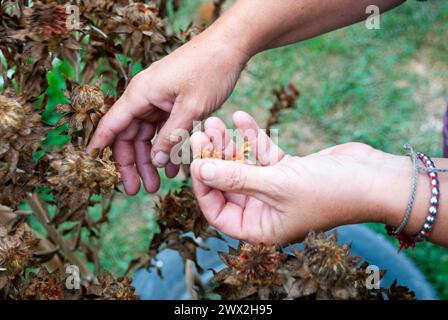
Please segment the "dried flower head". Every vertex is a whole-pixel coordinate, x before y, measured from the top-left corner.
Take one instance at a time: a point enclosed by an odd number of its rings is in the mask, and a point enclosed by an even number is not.
[[[29,274],[29,279],[20,286],[15,296],[16,299],[27,300],[63,300],[65,297],[65,280],[62,273],[57,271],[50,273],[44,266],[36,273],[33,272]]]
[[[111,159],[111,149],[104,149],[102,157],[95,157],[89,154],[84,151],[69,144],[63,148],[62,153],[52,153],[51,155],[49,175],[47,180],[58,201],[59,212],[54,219],[55,223],[59,223],[69,220],[81,220],[85,217],[89,203],[90,196],[94,194],[101,194],[106,195],[112,191],[117,185],[122,180],[115,164]]]
[[[250,299],[254,298],[269,299],[383,299],[414,299],[414,293],[407,288],[398,286],[394,284],[388,289],[368,290],[365,285],[368,274],[366,271],[367,263],[358,266],[360,258],[349,255],[349,246],[337,246],[337,237],[335,233],[328,235],[311,232],[306,239],[303,251],[293,247],[291,249],[293,254],[285,254],[274,246],[268,246],[261,244],[252,245],[247,243],[240,244],[238,251],[230,247],[229,254],[220,254],[221,258],[227,267],[215,274],[212,281],[215,285],[213,292],[220,294],[223,299]],[[385,275],[382,271],[380,276]]]
[[[288,109],[292,109],[295,105],[296,101],[300,96],[300,92],[294,83],[289,83],[288,85],[280,89],[273,91],[276,99],[272,105],[270,109],[270,114],[266,124],[266,128],[268,135],[272,127],[280,122],[280,115],[283,110]]]
[[[7,295],[13,285],[24,275],[25,269],[34,265],[35,261],[33,256],[33,252],[36,248],[39,242],[39,240],[33,237],[32,233],[28,231],[24,223],[21,223],[16,226],[7,226],[0,223],[0,296]]]
[[[87,292],[85,295],[86,298],[91,298],[99,300],[139,300],[139,298],[135,292],[135,288],[131,285],[132,279],[128,277],[120,277],[116,279],[111,273],[106,273],[99,276],[98,279],[99,285],[91,285],[87,288]]]
[[[89,142],[95,128],[97,127],[100,120],[110,108],[110,105],[106,103],[106,99],[101,89],[101,78],[93,85],[76,85],[69,82],[69,87],[72,87],[71,93],[65,93],[70,100],[70,104],[59,104],[56,108],[56,112],[65,115],[58,121],[57,125],[69,124],[69,134],[73,134],[77,131],[81,131],[77,134],[82,137],[82,145],[86,146]]]
[[[110,159],[111,154],[110,149],[106,149],[102,158],[90,155],[84,151],[76,148],[71,145],[67,145],[63,149],[62,155],[57,154],[55,158],[49,163],[53,171],[48,180],[53,187],[66,189],[69,192],[74,192],[78,189],[87,187],[97,194],[106,193],[112,190],[120,181],[120,176],[115,165]]]
[[[39,149],[39,144],[44,138],[50,129],[42,124],[39,113],[33,109],[31,104],[22,102],[20,99],[0,95],[0,183],[2,187],[0,190],[0,200],[2,204],[15,207],[23,197],[25,192],[30,190],[38,184],[39,179],[36,175],[36,164],[32,159],[33,154]]]
[[[10,38],[21,43],[23,49],[20,53],[24,65],[27,59],[31,58],[34,69],[38,67],[43,67],[40,72],[44,72],[51,67],[51,63],[54,55],[62,58],[66,58],[74,64],[77,63],[75,52],[81,49],[80,44],[70,35],[75,31],[78,24],[71,25],[69,22],[71,18],[64,5],[59,4],[55,1],[44,3],[37,1],[30,6],[19,6],[21,18],[21,28],[8,33]]]
[[[18,101],[6,97],[0,94],[0,137],[5,137],[11,135],[11,132],[17,132],[21,130],[24,119],[24,116],[22,108]]]
[[[89,300],[93,299],[98,300],[138,300],[139,298],[135,293],[135,288],[131,286],[131,279],[126,277],[121,277],[117,279],[109,273],[106,273],[98,276],[98,284],[91,284],[83,283],[78,290],[68,290],[66,287],[66,275],[60,270],[56,270],[50,273],[44,266],[36,273],[30,273],[29,279],[25,283],[21,284],[14,296],[15,299],[38,300]]]
[[[192,190],[189,186],[183,185],[180,189],[163,197],[161,197],[159,203],[155,206],[160,232],[155,235],[150,245],[148,256],[143,258],[139,263],[143,265],[150,266],[152,261],[161,250],[168,249],[177,250],[184,259],[188,259],[194,261],[199,271],[203,269],[197,264],[196,249],[199,248],[207,249],[187,234],[192,232],[195,236],[205,240],[211,237],[221,238],[218,232],[210,227],[203,215]]]
[[[28,22],[27,20],[29,32],[28,36],[34,40],[44,41],[68,38],[70,30],[67,29],[67,23],[69,16],[64,6],[53,2],[44,4],[38,1],[37,1],[32,9],[27,14]]]
[[[117,21],[121,23],[115,31],[121,33],[131,33],[132,37],[136,37],[140,38],[144,35],[152,37],[154,41],[159,42],[166,41],[161,28],[164,26],[164,21],[158,16],[159,12],[157,4],[151,0],[149,3],[135,2],[137,3],[132,2],[128,5],[117,9],[118,16]]]
[[[0,95],[0,137],[1,147],[0,156],[6,151],[6,147],[18,142],[21,147],[29,142],[35,142],[33,134],[42,129],[41,119],[39,114],[33,108],[31,104],[23,102],[19,99],[8,97],[4,95]],[[43,139],[40,135],[39,139]],[[30,137],[32,141],[28,141]]]
[[[285,276],[279,272],[287,257],[287,255],[282,252],[274,245],[240,243],[238,249],[229,248],[229,253],[219,252],[221,260],[228,266],[213,276],[212,283],[220,285],[215,289],[215,293],[218,293],[226,299],[243,299],[255,295],[261,299],[265,299],[274,298],[278,287],[280,290],[282,285],[286,280]]]
[[[106,0],[78,0],[80,11],[82,14],[95,17],[97,15],[102,16],[106,13],[107,13],[111,12],[114,5],[114,1]]]

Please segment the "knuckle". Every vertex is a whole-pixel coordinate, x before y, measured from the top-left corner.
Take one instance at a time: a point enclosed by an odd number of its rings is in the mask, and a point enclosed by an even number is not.
[[[190,97],[186,97],[182,98],[180,102],[182,106],[182,111],[183,113],[187,112],[188,113],[190,117],[195,119],[199,117],[201,117],[201,112],[204,108],[200,107],[204,105],[204,104],[201,100],[201,99],[195,96],[188,96]]]

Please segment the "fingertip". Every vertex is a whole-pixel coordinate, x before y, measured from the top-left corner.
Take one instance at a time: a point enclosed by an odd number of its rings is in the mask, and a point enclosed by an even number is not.
[[[136,168],[132,166],[126,166],[124,167],[120,167],[120,173],[122,177],[123,187],[124,185],[125,193],[128,195],[135,195],[139,192],[140,188],[140,177],[138,176]]]
[[[225,124],[220,118],[213,116],[207,119],[204,124],[204,128],[206,131],[210,129],[219,130],[223,131],[224,130],[226,129],[226,125]]]
[[[248,113],[244,111],[240,110],[235,112],[234,112],[232,116],[232,121],[233,121],[235,125],[245,123],[250,124],[253,122],[255,122],[255,119]]]
[[[123,180],[124,190],[125,188],[125,193],[130,196],[135,196],[140,190],[140,182],[138,182],[138,184],[127,183],[124,181]]]
[[[180,167],[179,165],[176,165],[171,162],[169,162],[165,168],[165,173],[167,177],[171,179],[172,178],[176,177],[179,171]]]
[[[160,179],[157,173],[154,177],[154,179],[149,183],[144,183],[144,187],[146,192],[150,193],[154,193],[158,191],[160,187]]]

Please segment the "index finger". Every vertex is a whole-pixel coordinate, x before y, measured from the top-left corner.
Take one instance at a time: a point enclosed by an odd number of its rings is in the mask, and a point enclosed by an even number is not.
[[[133,78],[123,94],[101,120],[87,148],[87,152],[91,152],[95,149],[103,150],[106,147],[112,145],[117,135],[129,126],[134,118],[138,117],[146,113],[150,113],[153,106],[151,105],[149,96],[150,94],[146,87],[147,85],[142,72]]]
[[[100,121],[98,126],[87,148],[87,152],[90,153],[95,149],[103,150],[105,148],[111,145],[120,132],[121,132],[129,126],[134,118],[133,114],[130,111],[126,103],[122,102],[123,98],[120,98],[114,105],[106,114]]]

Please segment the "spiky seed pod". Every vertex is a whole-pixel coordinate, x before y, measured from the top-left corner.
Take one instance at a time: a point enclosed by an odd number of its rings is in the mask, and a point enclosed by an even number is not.
[[[26,145],[29,141],[25,141],[28,135],[29,136],[35,135],[40,133],[39,138],[47,132],[38,132],[44,129],[41,122],[41,118],[38,112],[34,110],[32,106],[28,103],[23,103],[19,100],[2,95],[0,95],[0,141],[4,144],[8,144],[10,145],[21,140],[20,146]],[[30,139],[34,141],[35,143],[35,139]]]
[[[220,285],[214,290],[226,299],[241,299],[250,297],[254,295],[261,299],[268,299],[279,298],[279,292],[284,295],[282,285],[286,282],[286,278],[279,270],[286,261],[287,255],[282,252],[274,245],[269,246],[262,244],[253,245],[248,243],[241,243],[237,250],[229,247],[229,253],[219,253],[221,259],[228,267],[215,274],[211,282]]]
[[[191,187],[184,185],[178,190],[161,197],[159,203],[156,204],[155,209],[160,230],[154,237],[150,245],[148,255],[149,259],[144,258],[138,263],[142,266],[150,267],[152,265],[151,260],[156,258],[157,254],[162,250],[169,248],[178,251],[183,258],[194,261],[198,270],[202,270],[197,263],[196,251],[197,247],[207,249],[191,237],[185,234],[192,232],[195,236],[204,240],[213,237],[222,239],[218,232],[211,228],[204,217]]]
[[[107,195],[117,186],[121,179],[120,175],[115,164],[111,159],[111,153],[110,149],[106,149],[103,153],[102,157],[94,157],[83,150],[70,144],[64,147],[61,153],[52,153],[49,157],[51,158],[49,164],[50,168],[47,180],[57,201],[58,213],[53,220],[57,224],[67,221],[81,221],[86,217],[90,196],[94,194],[100,194]]]
[[[94,14],[102,16],[105,13],[111,12],[114,5],[115,1],[105,0],[80,0],[79,3],[80,12],[85,15]]]
[[[16,145],[16,149],[25,145],[29,146],[30,143],[36,147],[35,140],[35,133],[41,129],[42,127],[40,115],[36,112],[30,104],[22,103],[18,100],[0,94],[0,156],[8,151],[12,145]],[[39,138],[42,138],[40,134]]]
[[[58,39],[64,39],[68,38],[70,32],[67,28],[67,23],[69,16],[64,5],[53,3],[42,4],[39,0],[27,14],[28,31],[29,30],[28,36],[34,40],[43,41]]]
[[[107,150],[103,158],[95,158],[83,150],[77,149],[72,145],[68,145],[63,148],[62,154],[53,155],[54,159],[50,161],[51,173],[48,179],[51,186],[57,190],[64,190],[70,192],[75,192],[81,188],[90,188],[94,194],[101,194],[109,192],[120,182],[120,176],[114,163],[110,159],[110,154]]]
[[[98,276],[98,284],[80,284],[80,289],[76,290],[68,290],[66,287],[66,276],[62,270],[56,270],[50,273],[45,267],[41,267],[38,272],[31,272],[28,280],[20,285],[13,296],[15,299],[36,300],[88,300],[92,299],[99,300],[138,300],[139,298],[135,293],[135,288],[131,286],[131,279],[126,277],[116,279],[109,272]]]
[[[23,103],[18,99],[11,98],[4,95],[0,95],[0,183],[2,187],[0,190],[0,200],[3,205],[16,207],[27,191],[31,191],[39,183],[39,178],[36,174],[36,169],[37,165],[32,159],[34,153],[38,150],[40,141],[44,139],[49,130],[41,121],[40,114],[28,103]]]
[[[92,110],[96,112],[101,112],[104,107],[104,97],[103,93],[98,85],[94,86],[88,85],[84,85],[80,86],[75,86],[72,93],[71,98],[72,107],[79,112],[86,112]]]
[[[131,286],[132,279],[125,277],[120,277],[116,279],[111,273],[106,273],[99,276],[98,279],[99,285],[91,285],[87,288],[87,292],[86,297],[90,297],[94,299],[101,300],[139,300],[139,297],[135,293],[135,288]]]
[[[140,3],[132,3],[125,7],[122,11],[124,22],[128,24],[141,29],[142,30],[151,30],[152,28],[160,26],[160,20],[158,17],[158,7],[154,2],[146,3]]]
[[[138,2],[132,2],[125,6],[117,8],[117,15],[113,17],[114,28],[112,26],[112,33],[127,34],[126,40],[122,44],[124,53],[137,57],[142,57],[144,65],[152,62],[165,55],[169,42],[174,44],[178,42],[176,37],[168,36],[164,29],[165,21],[159,17],[159,12],[158,7],[154,0],[148,3]]]
[[[368,290],[365,285],[368,274],[366,270],[368,262],[358,266],[359,258],[349,255],[349,246],[337,246],[337,237],[335,233],[328,235],[311,232],[306,239],[303,251],[291,247],[293,254],[286,255],[273,246],[268,246],[261,244],[253,245],[245,243],[241,244],[237,250],[230,248],[228,254],[220,254],[221,259],[228,266],[214,275],[212,281],[215,285],[213,292],[220,294],[223,299],[251,299],[255,298],[270,299],[361,299],[365,300],[374,299],[414,299],[414,293],[405,287],[397,286],[396,283],[388,289]],[[381,271],[380,277],[384,276],[384,271]]]
[[[23,8],[22,28],[11,33],[11,38],[23,43],[23,48],[20,53],[23,62],[30,57],[33,62],[33,72],[37,72],[37,67],[43,68],[40,72],[44,72],[50,68],[52,59],[55,55],[61,58],[67,58],[73,65],[77,64],[75,51],[80,50],[81,46],[70,34],[81,26],[77,21],[70,22],[74,19],[70,15],[63,4],[58,4],[56,1],[44,3],[37,1],[30,7],[27,6]],[[24,86],[28,84],[24,83],[20,84]]]
[[[32,233],[28,231],[25,224],[23,223],[13,227],[0,224],[0,296],[7,294],[18,279],[24,275],[25,269],[34,265],[35,261],[33,257],[33,251],[38,246],[39,240],[33,237]]]
[[[346,245],[338,246],[336,233],[333,233],[328,236],[322,233],[317,234],[312,232],[306,237],[305,244],[304,254],[307,266],[311,272],[319,278],[322,285],[326,285],[330,286],[341,280],[343,280],[356,272],[356,266],[360,261],[360,257],[354,257],[350,255],[350,248]]]
[[[24,114],[23,114],[21,105],[15,100],[8,98],[4,96],[0,95],[0,137],[6,137],[12,133],[10,132],[17,132],[22,129],[22,125],[24,118]]]
[[[69,124],[69,134],[73,134],[75,131],[80,130],[77,134],[83,137],[82,145],[87,145],[90,139],[93,134],[93,130],[97,127],[100,120],[106,113],[111,106],[101,90],[101,78],[93,85],[78,85],[69,83],[70,87],[73,86],[72,91],[66,94],[70,100],[70,104],[61,104],[56,107],[56,112],[64,115],[59,121],[57,125]]]
[[[37,273],[33,272],[29,274],[29,279],[25,282],[21,284],[19,288],[15,294],[14,298],[22,300],[63,300],[65,297],[65,280],[62,274],[58,271],[50,273],[45,267],[41,267]]]
[[[286,272],[293,276],[295,280],[288,282],[285,286],[289,298],[296,298],[313,295],[318,299],[361,299],[361,293],[358,289],[359,285],[364,286],[358,282],[358,264],[361,258],[350,256],[350,249],[347,245],[337,246],[337,236],[335,232],[327,236],[321,233],[310,232],[305,241],[305,246],[303,252],[294,249],[295,256],[292,261]]]
[[[244,243],[239,247],[237,256],[228,255],[224,253],[219,253],[227,265],[235,269],[237,278],[242,282],[249,282],[263,285],[271,282],[273,277],[275,277],[278,270],[285,260],[286,258],[286,254],[280,253],[274,245],[267,246],[263,244],[252,245],[247,243]]]

